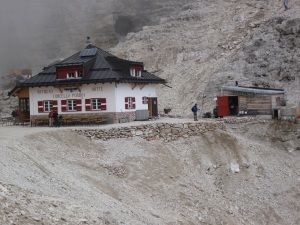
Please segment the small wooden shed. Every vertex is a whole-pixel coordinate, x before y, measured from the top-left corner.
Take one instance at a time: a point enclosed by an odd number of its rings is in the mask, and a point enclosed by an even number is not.
[[[217,117],[236,115],[269,115],[273,117],[278,118],[280,106],[285,106],[284,95],[284,90],[280,89],[271,89],[254,87],[234,86],[222,86],[222,90],[221,95],[217,97]]]

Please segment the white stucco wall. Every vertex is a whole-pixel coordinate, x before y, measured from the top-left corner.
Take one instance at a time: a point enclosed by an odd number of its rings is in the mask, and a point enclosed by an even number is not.
[[[156,92],[156,85],[152,84],[144,86],[138,85],[135,87],[133,89],[131,84],[118,84],[116,90],[116,112],[127,112],[139,110],[143,110],[148,109],[148,104],[143,104],[142,99],[144,96],[149,97],[157,97]],[[136,109],[125,109],[125,97],[135,97],[136,103]]]
[[[41,115],[44,113],[38,113],[38,101],[51,100],[57,100],[58,104],[58,114],[68,114],[71,112],[61,112],[61,100],[74,99],[82,99],[82,111],[78,112],[72,112],[75,113],[94,113],[94,111],[90,111],[86,112],[85,109],[85,99],[96,98],[106,98],[107,102],[107,108],[106,112],[113,112],[115,108],[114,104],[110,104],[115,102],[116,97],[115,92],[115,84],[90,84],[88,85],[84,85],[80,87],[80,92],[79,90],[73,91],[75,92],[65,91],[62,87],[61,90],[63,91],[62,94],[59,88],[51,87],[35,87],[29,89],[30,107],[30,115]]]
[[[128,112],[143,109],[148,109],[148,104],[142,104],[142,96],[152,97],[156,97],[156,85],[152,84],[143,87],[143,89],[141,85],[137,85],[134,89],[131,84],[117,84],[114,83],[110,84],[94,84],[84,85],[80,87],[80,91],[77,90],[73,92],[66,91],[61,87],[62,93],[59,88],[51,87],[35,87],[29,89],[30,107],[30,115],[46,115],[49,113],[38,113],[38,101],[51,100],[57,100],[58,104],[58,114],[68,114],[71,112],[61,112],[61,100],[74,99],[82,99],[82,111],[72,112],[73,113],[95,113],[95,111],[85,111],[85,99],[96,98],[106,98],[107,102],[107,110],[104,112]],[[129,110],[125,110],[125,97],[136,97],[136,109]]]

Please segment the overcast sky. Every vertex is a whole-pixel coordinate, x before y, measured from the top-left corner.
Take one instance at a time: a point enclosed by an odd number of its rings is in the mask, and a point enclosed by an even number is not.
[[[28,62],[24,59],[25,55],[29,53],[30,47],[30,41],[37,29],[41,26],[43,18],[47,17],[46,16],[46,12],[41,10],[37,10],[39,7],[39,1],[35,0],[17,1],[19,0],[0,0],[0,49],[1,53],[0,58],[0,69],[1,73],[5,73],[8,69],[12,67],[16,67],[20,64],[25,67]]]
[[[86,32],[88,26],[81,25],[82,22],[92,20],[93,18],[93,8],[95,4],[102,8],[113,0],[105,0],[105,4],[100,0],[86,0],[82,1],[76,0],[0,0],[0,75],[6,75],[11,68],[34,68],[41,66],[41,61],[53,58],[53,48],[58,48],[59,43],[64,37],[66,28],[70,34],[70,32],[76,33],[76,29],[75,22],[81,30],[83,42],[90,31]],[[72,43],[72,36],[68,39]],[[72,4],[67,5],[68,2]]]
[[[120,37],[117,31],[116,21],[120,21],[121,28],[129,25],[129,28],[122,30],[121,35],[126,35],[126,32],[135,32],[143,26],[150,24],[149,21],[160,20],[149,12],[153,9],[159,13],[162,6],[161,0],[55,0],[0,0],[0,76],[7,75],[12,68],[27,69],[32,69],[34,74],[40,72],[44,66],[58,59],[63,58],[75,53],[85,47],[85,41],[87,36],[91,36],[93,43],[105,50],[118,42]],[[174,4],[182,5],[182,0],[164,0]],[[131,21],[125,21],[129,14]],[[133,20],[134,24],[130,27]]]

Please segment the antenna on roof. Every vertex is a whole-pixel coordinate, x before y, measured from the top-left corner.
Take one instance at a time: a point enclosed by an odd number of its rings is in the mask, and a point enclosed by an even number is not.
[[[86,42],[87,45],[91,44],[90,37],[88,35]]]

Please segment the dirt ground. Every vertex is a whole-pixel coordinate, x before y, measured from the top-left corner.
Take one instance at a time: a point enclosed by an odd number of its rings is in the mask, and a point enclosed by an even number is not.
[[[24,127],[13,126],[0,128],[0,224],[40,224],[123,224],[131,225],[140,224],[217,224],[276,224],[280,225],[291,224],[300,224],[300,165],[299,136],[299,124],[281,124],[280,129],[277,124],[268,122],[264,123],[253,122],[245,124],[227,124],[228,131],[209,132],[197,137],[184,139],[168,143],[157,141],[149,141],[136,137],[131,140],[119,139],[104,141],[90,140],[75,133],[72,128]],[[137,122],[127,124],[109,125],[101,127],[106,129],[115,126],[131,126],[143,123],[182,122],[187,120],[173,119],[163,119],[155,121]]]

